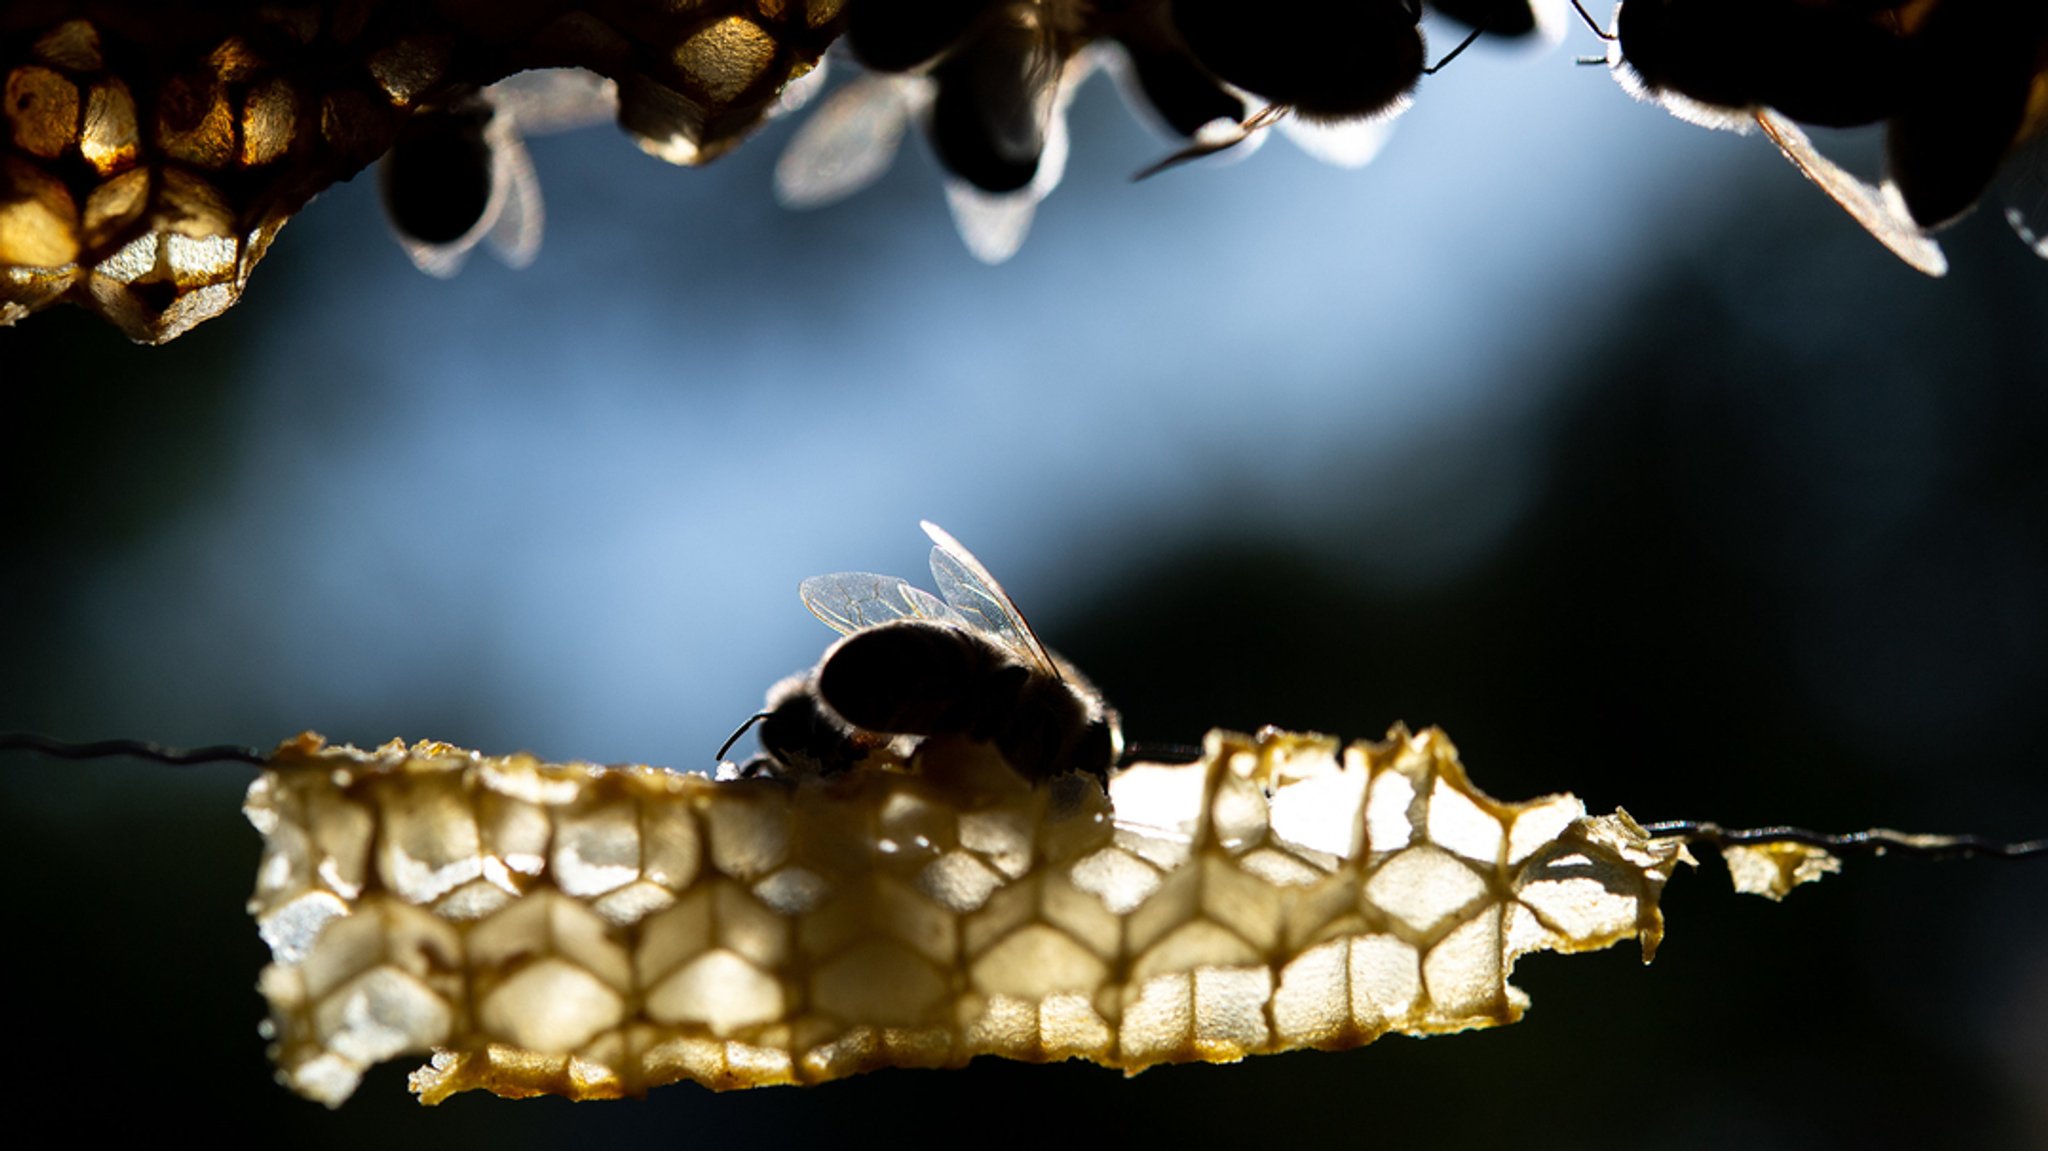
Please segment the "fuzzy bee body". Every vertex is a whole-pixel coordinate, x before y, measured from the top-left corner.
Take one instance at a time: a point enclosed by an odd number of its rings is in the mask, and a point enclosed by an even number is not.
[[[1420,8],[1409,0],[1318,0],[1301,7],[1286,20],[1259,18],[1231,0],[1171,0],[1171,19],[1194,59],[1222,80],[1314,119],[1343,119],[1372,115],[1400,106],[1424,73],[1425,47],[1419,24]]]
[[[1741,131],[1761,127],[1789,160],[1889,248],[1918,269],[1939,276],[1947,265],[1931,233],[1957,220],[2003,179],[2008,220],[2026,243],[2048,256],[2041,235],[2047,215],[2048,162],[2048,6],[1958,0],[1627,0],[1615,11],[1609,60],[1626,89],[1690,121]],[[1798,126],[1851,127],[1881,123],[1885,131],[1886,175],[1882,186],[1869,185],[1822,156]]]
[[[2039,164],[2039,150],[2027,148],[2048,130],[2048,6],[2033,4],[1973,4],[1952,0],[1934,7],[1915,35],[1916,64],[1923,75],[1910,100],[1886,125],[1887,171],[1911,217],[1925,228],[1941,227],[1969,211],[1998,179],[2002,168]]]
[[[1891,188],[1874,185],[1840,167],[1814,145],[1798,122],[1844,127],[1881,121],[1899,111],[1912,90],[1908,26],[1890,0],[1833,0],[1812,6],[1793,0],[1624,0],[1616,9],[1609,38],[1608,64],[1624,90],[1694,124],[1745,133],[1760,129],[1782,155],[1875,238],[1912,267],[1932,276],[1946,274],[1946,256]]]
[[[924,738],[950,736],[992,744],[1017,774],[1036,784],[1078,770],[1104,781],[1123,750],[1119,716],[1072,666],[1044,648],[1002,588],[975,558],[936,525],[923,524],[934,543],[931,566],[943,599],[892,577],[863,573],[841,573],[807,579],[800,590],[807,607],[842,636],[809,674],[788,678],[771,690],[758,737],[762,755],[742,770],[747,774],[789,777],[838,775],[881,749],[903,758]]]
[[[1803,123],[1836,128],[1876,123],[1897,113],[1909,97],[1913,59],[1908,20],[1896,8],[1881,4],[1834,3],[1815,5],[1782,0],[1738,0],[1704,3],[1699,0],[1628,0],[1616,12],[1614,34],[1627,61],[1650,89],[1675,91],[1702,104],[1734,110],[1765,105]]]

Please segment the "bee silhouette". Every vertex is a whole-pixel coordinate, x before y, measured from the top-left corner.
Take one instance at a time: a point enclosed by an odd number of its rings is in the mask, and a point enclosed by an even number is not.
[[[1698,125],[1744,133],[1759,128],[1790,162],[1877,239],[1912,267],[1931,275],[1944,275],[1948,263],[1939,246],[1926,232],[1928,223],[1893,183],[1876,187],[1842,168],[1815,148],[1799,122],[1842,128],[1883,122],[1904,115],[1925,87],[1925,60],[1917,33],[1895,9],[1882,3],[1839,2],[1810,4],[1787,0],[1627,0],[1616,8],[1609,40],[1608,62],[1618,82],[1633,95]]]
[[[421,271],[443,279],[458,274],[473,249],[485,242],[511,268],[531,265],[541,245],[544,217],[540,186],[522,137],[574,129],[612,116],[617,108],[616,87],[611,81],[579,69],[550,69],[524,72],[484,88],[460,91],[415,111],[379,164],[379,187],[388,222],[407,255]]]
[[[921,525],[934,544],[930,561],[939,596],[897,578],[869,573],[839,573],[805,579],[799,592],[807,608],[842,635],[813,671],[786,679],[771,689],[758,733],[762,755],[741,770],[742,775],[788,778],[842,773],[879,748],[906,757],[923,738],[950,734],[989,743],[1021,777],[1036,784],[1070,772],[1084,772],[1104,782],[1124,749],[1119,716],[1075,669],[1043,646],[1008,594],[973,555],[935,524]]]
[[[2048,5],[1970,3],[1948,0],[1935,6],[1912,35],[1918,81],[1911,98],[1886,123],[1887,175],[1912,218],[1924,228],[1941,228],[1967,212],[1996,184],[2003,184],[2007,220],[2038,253],[2048,200],[2041,193],[2048,170]]]

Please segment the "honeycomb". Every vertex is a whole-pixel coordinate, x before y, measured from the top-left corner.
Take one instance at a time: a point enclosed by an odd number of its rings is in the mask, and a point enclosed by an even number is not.
[[[407,5],[370,0],[145,4],[44,0],[7,6],[0,23],[0,327],[62,300],[89,307],[139,342],[164,342],[231,307],[282,225],[319,191],[358,172],[388,150],[407,118],[529,67],[585,67],[618,81],[620,122],[642,148],[674,163],[701,163],[728,151],[769,112],[787,82],[810,71],[840,29],[843,0],[526,0],[512,5],[449,0]]]
[[[1295,7],[1279,18],[1241,0],[965,0],[928,6],[861,0],[455,0],[223,0],[212,4],[29,0],[0,12],[0,326],[64,300],[94,309],[139,342],[163,342],[232,306],[282,225],[314,195],[386,154],[412,117],[467,106],[490,84],[530,68],[584,68],[615,82],[619,123],[644,151],[676,164],[697,165],[727,153],[768,116],[802,103],[795,88],[841,35],[875,82],[833,106],[778,178],[786,202],[825,203],[880,171],[909,119],[919,120],[948,173],[948,199],[971,250],[990,263],[1008,258],[1066,161],[1064,115],[1074,87],[1098,65],[1115,71],[1141,106],[1190,145],[1149,170],[1239,144],[1276,122],[1319,155],[1349,166],[1367,160],[1428,69],[1420,0],[1367,0]],[[2048,10],[2038,4],[1968,4],[1946,0],[1768,0],[1764,4],[1638,3],[1616,8],[1607,59],[1626,89],[1695,122],[1765,134],[1806,175],[1908,264],[1938,276],[1947,262],[1929,234],[2002,185],[2007,218],[2030,248],[2048,255],[2048,190],[2031,164],[2048,132]],[[1432,0],[1433,11],[1496,36],[1554,35],[1564,10],[1555,0]],[[1827,160],[1798,125],[1885,124],[1888,177],[1879,188]]]
[[[927,135],[954,178],[948,193],[975,222],[969,238],[984,259],[1013,251],[1030,203],[1056,182],[1064,151],[1063,105],[1102,49],[1114,47],[1134,90],[1171,132],[1189,138],[1278,101],[1308,114],[1327,77],[1352,75],[1356,52],[1303,52],[1318,45],[1394,44],[1370,98],[1356,94],[1328,119],[1392,114],[1420,74],[1419,8],[1394,0],[1311,8],[1305,22],[1276,22],[1234,0],[963,0],[941,5],[885,5],[879,0],[437,0],[230,0],[204,5],[113,0],[31,0],[0,11],[0,72],[5,88],[0,129],[0,327],[62,300],[93,308],[140,342],[163,342],[232,306],[281,226],[313,196],[385,154],[412,118],[469,106],[492,83],[531,68],[584,68],[614,82],[619,123],[644,151],[675,164],[700,165],[728,152],[767,117],[797,106],[808,89],[790,89],[843,33],[860,64],[915,90]],[[1533,7],[1518,22],[1487,8],[1506,36],[1533,31]],[[1239,28],[1259,33],[1247,71],[1240,69]],[[886,164],[886,158],[830,153],[827,164]]]
[[[1442,732],[1396,729],[1378,744],[1283,733],[1211,733],[1196,763],[1131,765],[1103,788],[1082,774],[1028,786],[987,745],[934,736],[910,759],[827,779],[715,779],[653,768],[544,763],[527,756],[490,757],[438,743],[335,748],[309,733],[279,747],[244,808],[266,841],[251,910],[274,958],[260,977],[280,1080],[307,1097],[339,1106],[372,1063],[432,1053],[410,1083],[428,1104],[463,1090],[608,1099],[687,1079],[714,1089],[822,1082],[882,1067],[955,1067],[984,1054],[1029,1061],[1083,1059],[1124,1071],[1304,1048],[1348,1049],[1393,1031],[1419,1036],[1515,1022],[1529,1002],[1508,980],[1518,956],[1639,941],[1647,962],[1662,935],[1658,895],[1686,853],[1680,840],[1652,838],[1624,812],[1593,818],[1568,794],[1503,804],[1474,789]]]

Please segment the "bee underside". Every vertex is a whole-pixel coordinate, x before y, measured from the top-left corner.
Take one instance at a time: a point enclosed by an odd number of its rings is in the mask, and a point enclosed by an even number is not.
[[[1014,772],[1033,784],[1078,771],[1104,781],[1123,750],[1119,716],[1082,676],[1041,644],[1023,616],[985,567],[950,536],[928,522],[922,525],[933,540],[932,569],[943,599],[893,577],[863,573],[839,573],[805,580],[800,592],[808,608],[842,635],[812,671],[782,680],[770,690],[757,735],[760,754],[736,770],[741,776],[783,778],[831,777],[866,764],[902,765],[927,738],[958,738],[991,745]]]

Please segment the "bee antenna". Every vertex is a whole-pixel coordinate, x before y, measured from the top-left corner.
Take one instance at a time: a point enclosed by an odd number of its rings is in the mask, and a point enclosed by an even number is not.
[[[764,711],[753,714],[734,730],[723,743],[715,754],[715,760],[723,763],[726,752],[752,727],[770,716],[770,712]]]
[[[1451,63],[1481,36],[1487,28],[1483,20],[1480,25],[1476,26],[1446,55],[1435,64],[1422,69],[1425,75],[1433,75]]]
[[[65,741],[33,733],[0,733],[0,750],[28,751],[52,757],[71,759],[138,758],[175,766],[186,766],[225,762],[238,762],[258,766],[268,766],[269,757],[256,749],[237,745],[215,745],[189,749],[168,747],[141,740],[109,740],[86,742]]]
[[[1753,829],[1730,829],[1707,821],[1671,821],[1646,825],[1644,830],[1653,836],[1678,837],[1719,848],[1774,843],[1795,843],[1835,852],[1880,855],[1895,851],[1930,858],[1982,857],[2016,859],[2048,856],[2048,838],[2013,843],[2001,842],[1974,835],[1929,835],[1877,828],[1842,834],[1827,834],[1794,827],[1772,827]]]
[[[1190,763],[1200,759],[1204,753],[1201,746],[1177,743],[1132,743],[1126,745],[1117,763],[1118,768],[1126,767],[1140,760],[1176,764]]]

